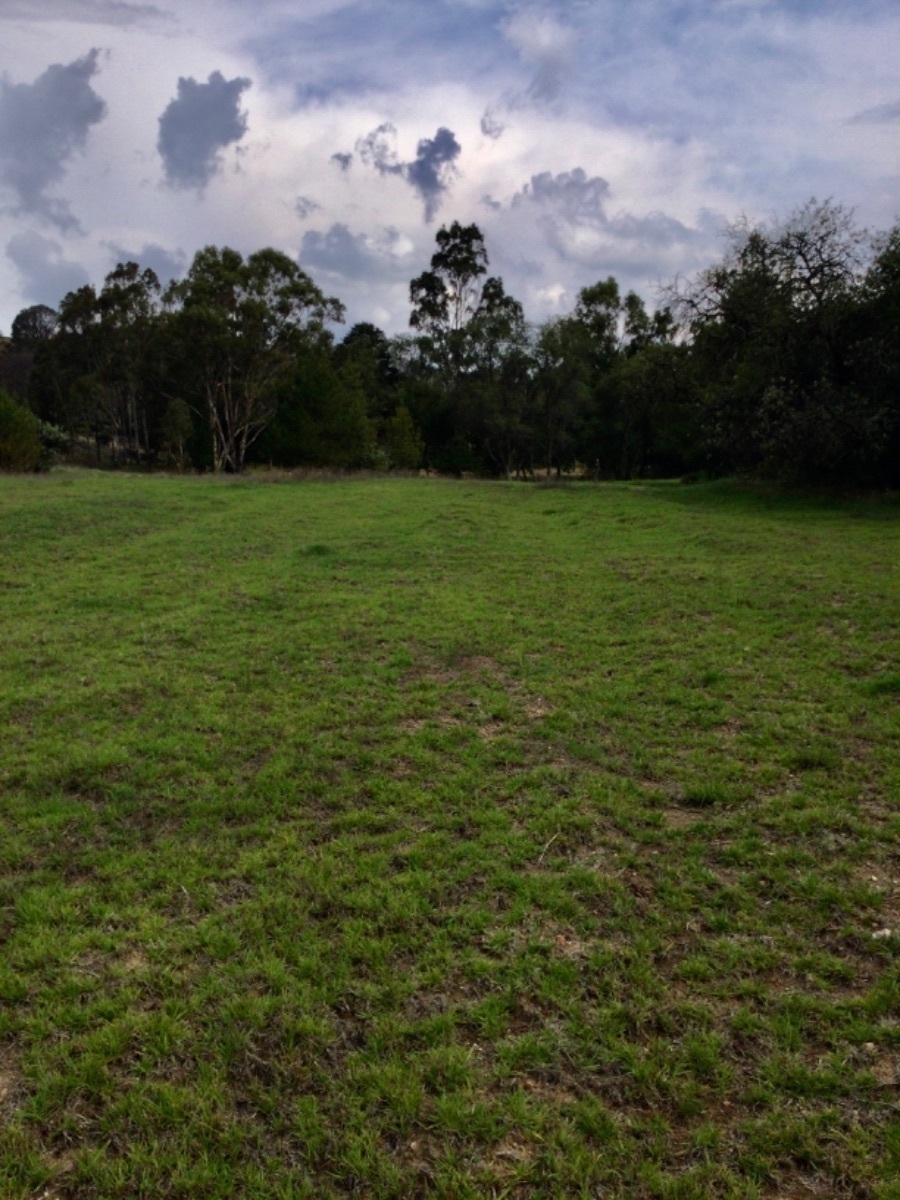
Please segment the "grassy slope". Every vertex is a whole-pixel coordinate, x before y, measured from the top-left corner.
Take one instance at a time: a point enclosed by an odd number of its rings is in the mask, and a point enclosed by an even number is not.
[[[291,485],[64,473],[0,483],[0,1195],[61,1197],[544,1196],[713,1197],[900,1197],[898,958],[900,919],[900,631],[900,509],[863,503],[824,505],[751,496],[727,485],[545,488],[407,480]]]

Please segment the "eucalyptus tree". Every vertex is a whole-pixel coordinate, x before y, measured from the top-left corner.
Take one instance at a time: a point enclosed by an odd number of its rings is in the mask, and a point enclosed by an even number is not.
[[[532,399],[534,380],[533,338],[520,302],[506,293],[502,279],[498,277],[485,280],[478,307],[468,327],[474,376],[472,424],[490,467],[508,478],[528,464],[530,440],[529,406]]]
[[[486,274],[489,261],[483,235],[477,225],[462,226],[457,220],[448,228],[442,226],[436,235],[437,249],[431,259],[430,268],[410,283],[410,298],[413,309],[410,319],[411,327],[431,336],[441,336],[461,330],[477,311],[481,297],[482,279]]]
[[[531,378],[530,338],[521,304],[506,293],[502,279],[487,276],[489,261],[482,232],[475,223],[465,226],[456,221],[438,231],[430,268],[410,282],[411,326],[417,333],[419,400],[428,396],[424,389],[431,385],[432,409],[421,419],[431,459],[448,470],[490,469],[508,474],[523,460],[527,438],[523,417]]]
[[[123,438],[128,453],[136,458],[151,461],[151,427],[158,425],[158,395],[149,359],[156,319],[160,310],[161,283],[152,268],[143,269],[135,262],[120,263],[107,276],[97,300],[99,323],[97,334],[102,356],[102,381],[107,393],[116,432]]]
[[[89,284],[67,294],[52,317],[53,334],[35,342],[35,361],[30,386],[31,402],[42,419],[56,422],[74,436],[92,435],[99,449],[101,442],[108,442],[114,455],[149,459],[151,449],[149,408],[156,402],[156,391],[146,376],[146,356],[160,310],[160,284],[154,272],[131,262],[119,264],[107,275],[99,292]],[[41,323],[48,328],[52,320],[45,313]]]
[[[578,456],[578,431],[583,422],[583,415],[592,393],[588,335],[582,322],[571,315],[550,319],[539,328],[535,344],[535,398],[532,422],[531,468],[543,467],[548,475],[554,470],[558,474],[575,463]]]
[[[442,226],[436,235],[437,248],[431,259],[430,268],[410,282],[411,314],[409,324],[418,334],[417,341],[424,365],[439,376],[447,389],[452,392],[458,387],[462,378],[470,369],[470,340],[467,334],[467,326],[478,310],[488,265],[488,258],[483,235],[476,224],[464,226],[455,220],[449,228]]]
[[[250,255],[246,260],[235,249],[209,246],[197,253],[185,278],[171,286],[165,299],[176,312],[172,327],[186,371],[187,384],[208,428],[213,468],[217,471],[242,472],[248,451],[273,418],[277,405],[277,387],[292,367],[300,350],[312,343],[331,340],[325,324],[343,320],[344,307],[338,300],[326,297],[294,260],[270,247]]]

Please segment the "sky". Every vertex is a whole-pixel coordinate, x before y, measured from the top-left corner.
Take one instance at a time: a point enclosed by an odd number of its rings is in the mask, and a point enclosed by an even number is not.
[[[536,323],[573,309],[579,289],[612,275],[653,305],[661,286],[713,263],[724,251],[722,230],[736,219],[777,223],[814,196],[853,208],[857,224],[886,231],[900,216],[900,5],[894,0],[288,0],[0,0],[0,333],[23,307],[40,303],[56,307],[67,291],[102,279],[122,260],[154,268],[164,284],[184,274],[197,250],[209,244],[250,252],[271,245],[293,256],[324,292],[346,304],[347,324],[369,320],[391,334],[408,329],[410,280],[428,267],[441,224],[475,222],[484,235],[491,268]]]

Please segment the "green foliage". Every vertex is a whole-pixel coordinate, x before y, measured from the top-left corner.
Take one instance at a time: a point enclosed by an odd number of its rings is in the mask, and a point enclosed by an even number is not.
[[[409,325],[425,334],[443,338],[462,329],[478,309],[481,290],[481,278],[487,273],[488,258],[483,235],[475,224],[463,226],[455,220],[449,228],[442,226],[436,235],[437,248],[431,260],[430,269],[410,283],[411,316]]]
[[[416,469],[421,465],[424,451],[424,442],[406,405],[400,405],[388,422],[386,441],[389,463],[392,468],[405,469]]]
[[[289,467],[306,465],[354,468],[371,465],[375,451],[374,429],[367,413],[368,402],[358,365],[354,359],[347,359],[337,370],[326,348],[312,348],[297,356],[290,374],[279,384],[272,397],[276,413],[255,451],[256,460]]]
[[[174,396],[169,401],[163,414],[159,431],[162,450],[179,470],[184,468],[186,447],[193,433],[193,421],[190,408],[184,400]]]
[[[65,296],[57,313],[41,306],[23,310],[0,357],[0,387],[26,401],[39,418],[66,431],[73,456],[103,464],[177,465],[239,473],[248,461],[349,467],[418,463],[449,473],[520,477],[578,471],[599,480],[745,473],[816,486],[900,486],[900,231],[874,237],[856,227],[846,208],[812,200],[778,224],[755,226],[740,220],[726,231],[726,254],[693,280],[672,286],[654,313],[611,275],[579,290],[573,311],[532,327],[499,277],[488,277],[488,253],[479,227],[455,222],[439,229],[429,269],[410,282],[412,335],[389,338],[370,322],[357,323],[335,347],[328,325],[344,315],[340,301],[325,296],[292,258],[268,247],[245,258],[231,248],[205,247],[162,301],[156,275],[134,263],[119,264],[98,291],[89,285]]]
[[[334,351],[334,363],[339,370],[351,364],[355,367],[366,395],[369,416],[377,422],[386,421],[396,405],[396,389],[399,378],[399,373],[393,360],[391,342],[382,331],[372,324],[365,322],[354,324]]]
[[[59,315],[49,306],[40,304],[21,310],[14,319],[11,328],[12,341],[17,348],[30,348],[50,338],[56,330]]]
[[[692,356],[701,416],[709,453],[720,469],[758,471],[797,481],[824,484],[889,482],[897,476],[893,449],[900,434],[900,414],[891,380],[896,378],[895,340],[878,317],[891,308],[891,238],[873,264],[871,236],[854,226],[851,213],[837,204],[811,201],[774,228],[755,228],[742,221],[729,230],[730,248],[724,259],[671,299],[692,339]]]
[[[41,464],[42,448],[40,433],[40,424],[33,414],[5,391],[0,390],[0,471],[34,471]]]
[[[40,465],[41,469],[48,469],[53,465],[61,462],[69,448],[70,439],[66,431],[46,421],[39,421],[38,425],[41,448],[41,456]]]
[[[269,247],[253,253],[246,260],[234,249],[209,246],[198,252],[184,280],[169,287],[167,300],[180,306],[172,325],[173,336],[189,366],[186,375],[208,425],[214,471],[242,472],[250,448],[271,422],[277,410],[277,385],[290,373],[300,351],[320,341],[328,342],[324,323],[343,319],[343,307],[338,300],[325,297],[305,272],[289,257]]]

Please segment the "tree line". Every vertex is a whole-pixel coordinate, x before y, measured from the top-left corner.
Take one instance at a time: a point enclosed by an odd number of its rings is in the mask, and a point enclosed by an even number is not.
[[[185,277],[163,289],[153,270],[120,263],[98,290],[88,285],[66,295],[56,310],[38,305],[19,312],[0,358],[0,466],[35,467],[52,452],[90,456],[99,463],[237,472],[252,464],[436,471],[512,477],[580,469],[597,479],[751,472],[814,485],[900,486],[900,225],[878,236],[857,228],[848,209],[812,200],[775,227],[739,221],[726,230],[722,259],[693,278],[676,280],[662,292],[655,312],[610,276],[580,290],[573,311],[533,326],[499,277],[491,276],[484,236],[475,224],[441,227],[429,267],[410,283],[410,333],[390,337],[370,323],[355,324],[339,342],[332,330],[345,316],[341,301],[326,296],[293,259],[271,248],[249,255],[211,246],[199,251]]]

